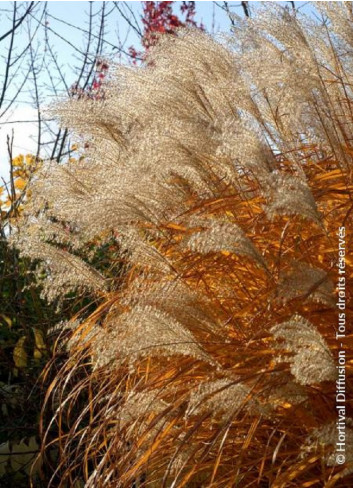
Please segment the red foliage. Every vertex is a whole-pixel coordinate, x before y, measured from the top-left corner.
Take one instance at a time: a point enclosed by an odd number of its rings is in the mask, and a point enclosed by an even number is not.
[[[174,1],[163,1],[159,2],[149,1],[143,1],[143,15],[142,19],[143,29],[143,36],[141,42],[145,50],[144,52],[140,52],[131,46],[129,52],[135,63],[139,59],[143,59],[149,48],[157,43],[160,34],[174,34],[176,30],[181,27],[197,27],[203,30],[202,22],[199,26],[194,19],[195,15],[195,1],[185,1],[181,2],[180,9],[183,20],[173,13],[173,7]],[[110,65],[103,58],[96,61],[94,76],[92,81],[88,86],[82,87],[77,83],[72,85],[70,91],[71,96],[78,99],[83,98],[97,100],[104,98],[104,94],[103,83]]]
[[[103,82],[109,68],[109,64],[103,59],[99,59],[96,61],[94,74],[92,82],[87,86],[83,88],[76,83],[71,86],[70,91],[70,95],[75,98],[80,99],[82,98],[98,100],[104,98]]]
[[[149,1],[144,1],[143,16],[142,21],[144,28],[142,41],[141,41],[146,53],[151,46],[155,45],[158,40],[159,35],[165,33],[170,34],[174,34],[177,28],[189,26],[197,27],[204,29],[202,23],[198,26],[194,19],[195,13],[195,1],[183,1],[180,7],[181,14],[186,17],[182,20],[173,13],[173,7],[174,1],[163,1],[159,2]],[[143,58],[145,53],[139,52],[133,47],[129,47],[130,56],[135,60],[140,57]]]

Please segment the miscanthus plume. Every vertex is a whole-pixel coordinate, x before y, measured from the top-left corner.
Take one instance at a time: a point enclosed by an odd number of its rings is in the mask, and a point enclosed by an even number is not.
[[[56,473],[65,484],[83,483],[90,487],[303,487],[343,487],[353,481],[352,437],[347,437],[347,457],[344,465],[334,464],[334,436],[317,437],[333,428],[336,418],[337,296],[338,228],[345,226],[346,264],[346,316],[352,314],[352,260],[351,256],[353,201],[353,18],[351,2],[316,4],[323,22],[302,17],[271,4],[251,20],[234,19],[234,34],[219,41],[198,30],[182,31],[159,42],[143,67],[115,67],[103,101],[71,100],[54,108],[60,121],[89,146],[80,162],[61,164],[47,162],[32,184],[32,197],[14,240],[22,253],[39,261],[44,295],[50,300],[62,300],[68,293],[93,297],[97,310],[73,321],[68,345],[69,359],[58,375],[51,391],[57,411],[53,422],[60,426],[60,462]],[[120,267],[98,267],[93,250],[113,240],[119,250]],[[347,319],[345,336],[347,390],[352,382],[352,330]],[[68,381],[79,371],[86,374],[77,384]],[[352,396],[347,395],[347,415],[352,406]]]

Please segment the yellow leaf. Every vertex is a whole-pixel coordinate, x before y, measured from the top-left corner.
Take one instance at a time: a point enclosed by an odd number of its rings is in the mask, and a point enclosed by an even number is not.
[[[12,445],[12,452],[10,456],[10,461],[13,472],[17,472],[21,470],[28,474],[31,472],[31,467],[39,450],[39,446],[34,435],[28,439],[23,439],[18,443]]]
[[[10,329],[12,326],[12,320],[7,316],[3,314],[1,314],[1,316],[8,325]]]
[[[35,436],[28,438],[29,439],[24,438],[17,443],[14,443],[11,439],[0,445],[0,477],[7,475],[14,475],[17,471],[24,471],[27,475],[31,474],[32,476],[39,471],[43,460],[38,456],[40,448]]]
[[[39,359],[43,356],[43,352],[46,348],[45,341],[44,343],[43,333],[38,329],[33,327],[33,331],[35,339],[34,358]]]
[[[23,178],[17,178],[14,184],[15,188],[20,189],[18,190],[23,190],[26,186],[27,183],[26,182]]]
[[[27,354],[24,348],[24,345],[26,341],[26,336],[22,336],[17,342],[13,353],[13,359],[16,367],[19,368],[23,368],[27,366]]]
[[[30,165],[29,166],[33,165],[35,161],[35,157],[33,155],[29,154],[28,153],[25,157],[26,163],[26,165]]]
[[[12,160],[12,163],[14,167],[19,167],[23,166],[24,160],[24,158],[22,154],[16,157]]]
[[[76,151],[78,149],[78,145],[77,144],[73,144],[71,147],[72,152],[73,151]]]

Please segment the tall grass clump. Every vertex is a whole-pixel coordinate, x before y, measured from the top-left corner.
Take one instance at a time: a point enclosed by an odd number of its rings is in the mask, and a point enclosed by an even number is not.
[[[199,30],[181,30],[177,36],[161,40],[142,67],[117,67],[108,84],[104,101],[75,100],[54,108],[63,126],[70,127],[89,149],[79,162],[63,164],[46,163],[33,182],[31,200],[14,239],[23,254],[37,260],[42,271],[43,293],[49,300],[61,300],[67,293],[88,294],[97,305],[66,323],[66,340],[58,343],[70,353],[46,396],[57,414],[43,429],[45,443],[59,445],[60,461],[53,477],[60,477],[61,485],[83,484],[100,487],[346,487],[353,481],[353,420],[349,418],[352,408],[353,337],[349,318],[352,314],[353,114],[353,28],[352,3],[317,3],[323,22],[310,20],[271,4],[251,20],[234,19],[234,35],[219,42]],[[335,404],[338,348],[346,351],[346,462],[341,466],[335,461],[337,411]],[[346,336],[337,342],[339,234],[345,243]],[[119,248],[104,270],[95,268],[94,246],[115,240]],[[51,441],[50,428],[55,425],[61,436]]]

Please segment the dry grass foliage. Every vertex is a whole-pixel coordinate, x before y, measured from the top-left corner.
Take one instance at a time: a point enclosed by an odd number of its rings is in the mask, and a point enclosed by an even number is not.
[[[84,477],[86,485],[97,487],[342,487],[353,482],[353,426],[348,419],[346,465],[334,465],[336,364],[338,227],[346,225],[346,315],[352,315],[353,111],[353,19],[350,2],[317,4],[327,22],[313,22],[271,4],[254,20],[235,19],[234,35],[219,43],[200,31],[180,31],[177,37],[162,40],[151,52],[146,67],[117,67],[110,81],[105,102],[70,101],[54,109],[59,118],[89,145],[87,156],[74,164],[46,164],[32,184],[32,198],[15,239],[24,254],[40,259],[47,272],[44,292],[51,300],[71,290],[88,291],[101,303],[93,314],[74,321],[68,347],[70,356],[47,394],[57,412],[52,422],[59,427],[61,460],[56,473],[66,485]],[[124,273],[115,280],[94,268],[85,249],[96,239],[110,239],[113,233],[118,240],[125,260]],[[347,391],[352,388],[353,334],[347,321],[346,350]],[[72,382],[78,372],[87,372],[80,382]],[[76,412],[83,395],[87,404]],[[347,416],[352,406],[351,397],[347,404]]]

